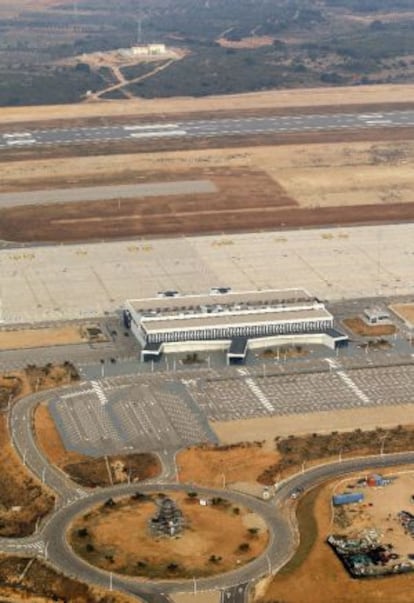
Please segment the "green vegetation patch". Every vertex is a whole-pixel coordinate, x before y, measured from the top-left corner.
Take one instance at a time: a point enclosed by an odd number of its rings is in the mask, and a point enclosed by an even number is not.
[[[284,575],[289,574],[299,569],[306,560],[310,553],[318,537],[318,533],[317,522],[315,516],[315,504],[321,489],[325,486],[321,486],[312,490],[302,497],[299,501],[296,512],[300,540],[299,545],[294,555],[288,563],[280,570],[279,574]]]
[[[335,457],[354,456],[361,454],[377,454],[381,452],[400,452],[412,449],[413,430],[410,426],[406,427],[400,425],[394,428],[384,429],[379,427],[374,430],[362,430],[358,428],[351,432],[340,432],[334,431],[329,434],[321,434],[315,433],[302,436],[290,436],[286,438],[275,438],[276,448],[281,457],[279,461],[265,470],[258,478],[259,483],[270,485],[279,480],[283,471],[297,469],[304,463]]]

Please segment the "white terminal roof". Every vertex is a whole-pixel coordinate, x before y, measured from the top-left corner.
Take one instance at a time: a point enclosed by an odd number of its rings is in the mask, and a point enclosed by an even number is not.
[[[226,293],[212,293],[193,295],[160,296],[152,298],[128,300],[128,304],[136,313],[141,314],[153,313],[155,311],[164,315],[173,315],[180,312],[190,310],[194,313],[204,313],[206,307],[213,306],[221,306],[225,307],[241,305],[246,307],[263,306],[268,305],[275,306],[288,305],[302,303],[310,304],[316,299],[303,289],[287,289],[285,290],[270,290],[237,292],[229,291]]]
[[[331,320],[332,316],[325,308],[323,304],[318,302],[303,289],[290,289],[288,290],[271,290],[247,292],[229,292],[221,294],[216,293],[200,295],[165,297],[139,300],[129,300],[128,305],[137,316],[141,324],[148,333],[153,332],[195,329],[203,329],[230,326],[234,327],[270,323],[304,322],[318,320]]]
[[[214,313],[199,315],[188,315],[160,318],[153,318],[145,319],[143,324],[144,328],[147,333],[194,329],[203,329],[230,326],[235,327],[239,326],[256,325],[267,323],[307,322],[317,320],[329,320],[333,317],[324,307],[316,307],[315,308],[301,309],[282,312],[280,311],[262,311],[239,313],[224,312],[220,314]]]

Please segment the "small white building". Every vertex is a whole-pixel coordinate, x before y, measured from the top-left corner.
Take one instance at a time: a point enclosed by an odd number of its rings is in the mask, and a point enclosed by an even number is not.
[[[139,45],[131,47],[131,53],[136,56],[153,56],[166,54],[166,48],[165,44],[160,44],[155,44]]]
[[[364,309],[364,313],[363,311],[365,321],[372,325],[380,323],[385,323],[390,321],[390,316],[388,312],[379,307],[371,307]]]

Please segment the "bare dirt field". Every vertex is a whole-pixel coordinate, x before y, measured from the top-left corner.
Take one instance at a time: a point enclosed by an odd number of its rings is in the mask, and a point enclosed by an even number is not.
[[[246,443],[240,445],[217,447],[210,447],[206,446],[189,448],[179,453],[177,457],[177,463],[179,474],[179,482],[184,483],[193,483],[205,486],[216,487],[222,487],[224,481],[226,485],[236,482],[256,482],[258,477],[265,469],[279,460],[279,453],[265,449],[259,443]]]
[[[390,308],[395,314],[401,318],[406,322],[410,324],[410,328],[414,326],[414,304],[395,304],[390,306]]]
[[[184,114],[193,114],[198,112],[237,111],[248,110],[309,107],[313,108],[331,106],[379,105],[393,103],[414,103],[414,85],[391,85],[386,85],[288,90],[271,91],[233,95],[196,98],[146,99],[104,102],[93,102],[62,106],[10,107],[3,108],[0,117],[0,124],[57,120],[72,119],[111,116],[144,116]]]
[[[118,483],[139,481],[156,477],[160,473],[161,467],[158,458],[148,453],[112,456],[105,458],[91,458],[72,451],[67,451],[65,448],[46,404],[41,404],[36,409],[34,419],[34,426],[37,440],[40,447],[50,462],[63,470],[72,479],[83,486],[90,487],[104,487]]]
[[[99,184],[165,182],[180,179],[207,179],[214,183],[218,192],[214,194],[174,195],[145,199],[48,205],[41,208],[34,206],[0,209],[0,238],[14,240],[66,241],[118,237],[216,232],[218,223],[221,231],[237,231],[286,227],[400,221],[414,219],[414,186],[411,176],[414,159],[414,142],[401,140],[394,142],[387,141],[301,145],[228,148],[128,155],[12,162],[4,164],[1,191],[39,190],[57,185],[71,187]]]
[[[359,317],[351,317],[345,319],[342,321],[345,326],[356,335],[363,336],[386,336],[394,334],[396,331],[396,325],[390,324],[370,325],[366,323]]]
[[[303,593],[307,592],[306,603],[361,603],[377,603],[388,601],[395,603],[412,603],[412,575],[394,576],[384,579],[355,580],[350,577],[339,560],[325,541],[332,528],[331,524],[330,501],[335,483],[329,483],[322,487],[309,493],[299,502],[298,511],[299,523],[301,527],[301,548],[291,561],[273,580],[260,602],[283,601],[283,603],[303,603]]]
[[[44,347],[58,345],[66,345],[84,342],[85,340],[81,333],[79,327],[69,326],[58,328],[28,329],[16,331],[0,331],[0,350]]]
[[[350,409],[300,414],[296,415],[265,418],[257,418],[228,422],[214,422],[214,430],[222,444],[237,444],[241,442],[256,442],[260,433],[260,438],[265,441],[264,446],[269,450],[274,450],[274,440],[275,436],[286,437],[292,434],[329,433],[333,431],[352,431],[357,424],[359,428],[367,430],[375,426],[387,428],[396,426],[403,416],[405,425],[414,425],[414,405],[407,404],[397,406]]]
[[[170,596],[174,603],[220,603],[221,599],[221,593],[219,590],[209,591],[200,591],[195,594],[193,592],[187,593],[172,593]]]
[[[269,36],[251,36],[235,41],[229,40],[225,38],[220,38],[216,40],[218,44],[223,47],[228,48],[255,48],[272,45],[273,41],[273,38]]]
[[[77,553],[90,562],[103,568],[131,575],[169,578],[206,576],[224,572],[248,562],[262,552],[268,542],[268,534],[261,518],[254,515],[247,509],[233,504],[225,499],[212,499],[208,505],[201,506],[197,497],[190,497],[184,493],[162,493],[172,497],[182,512],[186,526],[180,535],[172,538],[153,535],[149,529],[148,522],[157,512],[156,495],[132,497],[101,506],[76,521],[71,530],[70,540]],[[227,538],[222,538],[224,525]]]

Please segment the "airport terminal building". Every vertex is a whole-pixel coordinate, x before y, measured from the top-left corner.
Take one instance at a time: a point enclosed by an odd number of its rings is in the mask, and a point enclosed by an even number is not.
[[[217,347],[227,348],[227,362],[244,361],[248,347],[294,343],[321,343],[333,347],[346,343],[347,337],[333,329],[334,318],[321,302],[302,289],[273,290],[234,292],[221,286],[203,295],[181,295],[174,291],[162,292],[155,298],[127,300],[124,309],[124,323],[132,332],[142,346],[141,359],[145,360],[158,358],[163,351],[199,350]]]

